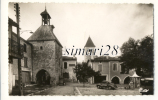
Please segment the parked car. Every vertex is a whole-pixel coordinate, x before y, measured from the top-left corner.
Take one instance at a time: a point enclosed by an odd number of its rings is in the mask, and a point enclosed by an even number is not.
[[[143,94],[141,95],[148,95],[148,94],[152,95],[153,93],[153,78],[145,78],[141,79],[141,87],[139,88],[139,92]]]
[[[60,78],[59,83],[60,87],[62,84],[63,86],[66,85],[64,78]]]
[[[117,89],[117,88],[116,84],[108,82],[109,81],[104,80],[100,83],[99,83],[96,85],[98,89],[103,89],[101,88],[108,89]]]

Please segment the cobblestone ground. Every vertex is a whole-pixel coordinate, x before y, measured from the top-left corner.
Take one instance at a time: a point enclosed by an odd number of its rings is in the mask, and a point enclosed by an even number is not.
[[[54,96],[61,95],[74,95],[74,85],[71,83],[66,83],[66,85],[64,86],[60,86],[52,87],[49,89],[40,93],[36,93],[33,95],[53,95],[51,96],[56,95]]]
[[[77,86],[79,87],[78,88],[81,94],[84,95],[141,95],[138,90],[139,89],[127,90],[122,87],[124,86],[118,85],[117,84],[118,88],[117,90],[111,90],[101,89],[97,89],[96,85],[95,84],[91,85],[90,84],[86,84],[84,88],[82,84],[81,84]]]
[[[84,95],[141,95],[138,91],[138,89],[130,90],[121,89],[115,90],[107,90],[103,89],[91,88],[80,88],[82,87],[78,88],[81,94]]]
[[[139,89],[129,90],[125,90],[122,85],[116,85],[120,88],[116,90],[97,89],[97,88],[95,84],[85,84],[84,88],[82,83],[78,84],[80,83],[66,83],[66,86],[59,86],[51,87],[47,87],[48,89],[44,91],[39,93],[39,92],[34,94],[34,96],[39,95],[43,95],[41,96],[47,95],[48,97],[48,95],[52,96],[63,95],[61,96],[67,95],[72,96],[76,95],[75,88],[76,87],[78,88],[79,92],[83,95],[141,95],[138,90]],[[38,89],[37,90],[40,90],[45,89],[43,87]],[[36,90],[36,89],[37,88],[33,89],[34,90]]]
[[[24,96],[32,93],[40,91],[51,87],[48,85],[39,86],[37,85],[32,85],[30,86],[24,87],[23,90],[23,94]],[[16,95],[15,96],[20,94],[19,89],[19,87],[15,87],[14,86],[12,95]]]

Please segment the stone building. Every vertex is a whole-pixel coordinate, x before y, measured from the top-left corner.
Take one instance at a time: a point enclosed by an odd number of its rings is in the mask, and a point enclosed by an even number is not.
[[[71,81],[76,81],[77,79],[76,80],[76,75],[74,71],[74,69],[77,63],[77,59],[78,58],[74,57],[63,56],[62,60],[63,58],[63,77],[70,80]]]
[[[46,10],[41,13],[42,21],[42,25],[34,32],[32,36],[29,37],[27,41],[29,41],[33,46],[33,81],[37,83],[38,84],[54,84],[58,83],[59,79],[62,75],[62,46],[61,44],[53,32],[53,29],[56,28],[52,25],[50,25],[50,21],[51,17],[47,11],[48,10],[44,9]]]
[[[98,83],[103,81],[104,80],[112,82],[116,84],[128,84],[130,80],[129,76],[133,73],[132,72],[125,69],[121,66],[121,63],[119,58],[115,57],[106,56],[102,56],[98,57],[94,55],[85,55],[85,59],[84,57],[85,62],[88,62],[88,66],[89,65],[91,66],[93,70],[98,71],[100,71],[101,72],[101,76],[92,77],[91,79],[91,83]],[[89,37],[87,42],[85,46],[86,52],[89,48],[90,49],[94,50],[95,48],[95,46],[93,42],[90,37]]]
[[[112,82],[116,84],[128,84],[130,81],[130,77],[133,73],[131,71],[127,70],[124,69],[121,65],[120,59],[115,57],[104,56],[100,56],[100,57],[95,58],[91,60],[89,60],[88,64],[96,71],[100,71],[101,75],[102,76],[97,76],[92,78],[91,81],[91,83],[96,83],[100,82],[104,80]]]
[[[84,57],[84,62],[86,62],[90,59],[94,59],[94,55],[95,57],[94,52],[95,46],[91,38],[89,37],[84,47],[85,52]]]

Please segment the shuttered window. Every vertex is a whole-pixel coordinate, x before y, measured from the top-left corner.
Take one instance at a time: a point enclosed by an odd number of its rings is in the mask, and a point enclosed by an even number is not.
[[[117,71],[117,64],[115,62],[113,65],[113,71]]]
[[[67,69],[67,62],[64,62],[64,68]]]
[[[98,67],[98,71],[102,72],[102,64],[99,64]]]

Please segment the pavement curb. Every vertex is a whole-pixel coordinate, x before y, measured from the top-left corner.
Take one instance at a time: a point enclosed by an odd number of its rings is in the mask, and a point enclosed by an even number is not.
[[[82,95],[77,87],[75,87],[75,91],[78,92],[74,95]]]

